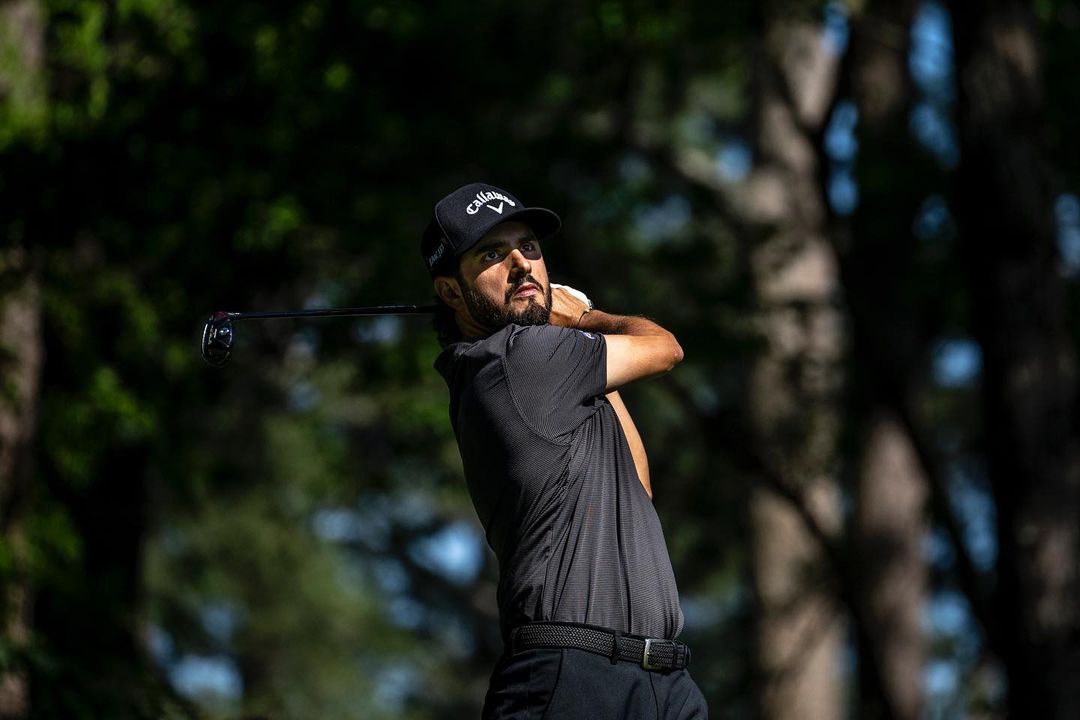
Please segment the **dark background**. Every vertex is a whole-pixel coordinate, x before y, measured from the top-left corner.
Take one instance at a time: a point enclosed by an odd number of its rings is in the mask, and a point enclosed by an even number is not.
[[[462,183],[484,179],[563,216],[562,235],[544,246],[553,280],[582,288],[604,310],[652,317],[679,336],[687,358],[673,373],[624,392],[649,450],[655,496],[680,586],[694,673],[717,718],[1080,718],[1080,464],[1077,418],[1077,292],[1080,273],[1079,4],[1074,0],[976,2],[618,1],[499,3],[0,0],[0,718],[476,718],[499,645],[494,602],[495,569],[465,491],[427,320],[400,318],[240,323],[233,362],[217,370],[200,360],[197,343],[207,312],[430,301],[417,241],[436,199]]]

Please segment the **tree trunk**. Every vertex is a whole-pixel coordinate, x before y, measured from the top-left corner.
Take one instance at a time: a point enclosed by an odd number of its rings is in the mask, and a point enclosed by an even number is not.
[[[804,513],[768,489],[757,489],[751,500],[754,580],[759,612],[758,655],[761,683],[760,708],[763,718],[833,719],[843,716],[839,656],[845,631],[836,600],[835,577],[826,566],[823,548],[806,521],[828,535],[839,527],[839,499],[835,478],[838,417],[837,404],[844,339],[839,312],[834,305],[838,280],[833,254],[824,237],[825,211],[818,185],[818,167],[811,136],[820,127],[830,101],[836,61],[823,48],[819,25],[775,19],[766,33],[757,76],[758,165],[750,179],[752,204],[739,209],[761,236],[751,249],[759,327],[766,345],[753,371],[748,400],[759,454],[772,476],[804,503]]]
[[[905,430],[893,415],[881,410],[870,422],[863,459],[859,472],[853,537],[860,561],[858,602],[862,604],[863,633],[869,640],[863,661],[875,663],[883,698],[862,698],[863,716],[880,716],[911,720],[919,718],[922,706],[922,675],[924,647],[921,619],[927,584],[927,571],[922,551],[926,487],[917,458]]]
[[[29,269],[25,251],[20,246],[0,252],[0,382],[4,391],[0,394],[0,542],[11,561],[2,578],[0,604],[3,614],[4,642],[17,654],[27,648],[31,632],[32,590],[26,567],[28,549],[24,532],[25,509],[31,474],[32,447],[43,357],[40,322],[41,310],[40,291],[36,277]],[[0,674],[0,718],[10,719],[27,717],[29,697],[26,672],[16,663],[15,668]]]
[[[910,225],[927,191],[926,177],[941,174],[932,168],[919,167],[917,151],[907,126],[912,94],[907,69],[909,44],[907,40],[915,9],[913,2],[875,3],[851,20],[851,44],[843,82],[858,111],[859,158],[856,164],[861,203],[849,223],[837,220],[835,233],[852,325],[853,354],[860,371],[851,408],[855,428],[866,428],[854,436],[863,454],[856,473],[853,543],[857,565],[853,602],[859,603],[860,640],[861,716],[914,720],[921,715],[924,650],[921,616],[927,585],[927,568],[921,551],[926,529],[927,480],[901,418],[908,409],[911,374],[925,347],[928,333],[908,283],[919,277]],[[879,168],[895,169],[884,176]]]
[[[1080,718],[1080,525],[1080,467],[1076,421],[1076,357],[1067,326],[1064,286],[1059,270],[1050,173],[1040,148],[1042,94],[1039,50],[1031,8],[1016,2],[955,2],[951,4],[957,51],[960,161],[957,179],[958,224],[974,303],[973,330],[983,349],[982,399],[989,478],[997,508],[998,555],[994,629],[1007,675],[1010,717]]]
[[[35,429],[43,356],[40,287],[28,253],[9,233],[0,252],[0,544],[11,563],[0,578],[0,609],[3,625],[3,641],[16,656],[29,645],[32,626],[33,589],[26,571],[27,547],[24,531],[25,505],[31,474],[31,450]],[[10,0],[0,3],[0,102],[6,127],[0,129],[0,145],[13,140],[23,132],[34,130],[44,109],[44,27],[38,0]],[[17,659],[14,666],[0,673],[0,719],[25,718],[29,711],[29,691],[27,675]]]
[[[4,105],[4,127],[0,128],[0,147],[23,134],[42,130],[47,96],[44,78],[44,21],[39,0],[1,0],[0,5],[0,104]]]

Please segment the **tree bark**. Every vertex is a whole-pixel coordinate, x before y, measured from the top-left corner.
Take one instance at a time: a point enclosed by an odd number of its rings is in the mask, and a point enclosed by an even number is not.
[[[0,579],[0,609],[3,625],[3,640],[16,655],[28,647],[32,626],[33,592],[26,566],[28,548],[24,530],[27,494],[32,471],[32,448],[44,353],[41,331],[41,303],[39,282],[27,250],[9,236],[0,252],[0,541],[12,563]],[[0,67],[0,101],[5,107],[5,127],[0,142],[10,142],[21,133],[35,131],[44,109],[44,25],[38,0],[10,0],[0,3]],[[29,711],[29,690],[27,674],[17,660],[14,666],[0,673],[0,719],[25,718]]]
[[[32,469],[32,448],[43,358],[40,288],[35,274],[30,270],[25,252],[20,246],[0,252],[0,381],[3,391],[0,395],[0,540],[11,561],[11,567],[3,574],[0,601],[3,617],[4,642],[17,654],[27,648],[31,633],[32,589],[26,566],[28,548],[24,532],[25,510]],[[0,674],[0,719],[26,718],[29,709],[29,695],[26,671],[16,667]]]
[[[857,565],[853,602],[861,604],[860,622],[861,716],[918,719],[923,705],[922,668],[925,655],[921,619],[927,584],[927,570],[921,549],[926,530],[927,479],[901,418],[908,411],[912,368],[917,367],[929,334],[909,286],[919,276],[910,226],[927,190],[926,176],[937,171],[919,167],[907,120],[912,100],[908,71],[909,31],[916,7],[913,2],[875,3],[851,19],[851,44],[842,81],[858,111],[859,158],[856,164],[861,203],[849,223],[838,219],[833,227],[852,324],[853,355],[860,370],[850,410],[858,431],[855,439],[862,452],[855,479],[855,508],[852,531]],[[897,169],[883,176],[880,168]]]
[[[833,253],[823,235],[826,215],[818,185],[818,165],[812,141],[830,103],[836,63],[823,48],[819,25],[775,17],[767,29],[757,71],[757,149],[760,160],[749,180],[752,202],[738,209],[759,237],[750,250],[759,326],[765,345],[753,371],[748,398],[758,453],[775,477],[804,501],[808,515],[801,517],[789,502],[763,487],[751,497],[754,581],[759,614],[757,659],[761,678],[760,711],[763,718],[831,719],[843,716],[843,692],[837,667],[845,629],[837,606],[835,577],[826,565],[824,549],[804,524],[807,516],[829,536],[839,529],[839,496],[835,479],[838,420],[837,396],[841,385],[844,332],[836,302],[838,279]]]
[[[951,6],[956,37],[960,155],[957,182],[958,225],[973,299],[973,329],[983,351],[982,397],[988,473],[997,508],[998,554],[994,612],[998,646],[1007,674],[1010,717],[1080,718],[1080,483],[1076,417],[1076,356],[1068,328],[1052,210],[1054,198],[1051,175],[1041,148],[1042,118],[1041,58],[1032,9],[1024,2],[952,2]]]
[[[863,661],[877,663],[884,698],[862,698],[863,714],[915,720],[923,709],[922,676],[924,645],[921,621],[927,586],[927,571],[922,550],[926,488],[915,452],[903,427],[891,413],[880,411],[871,421],[859,473],[853,537],[860,561],[860,591],[856,600],[864,606],[865,631],[870,647],[863,650],[871,655]]]

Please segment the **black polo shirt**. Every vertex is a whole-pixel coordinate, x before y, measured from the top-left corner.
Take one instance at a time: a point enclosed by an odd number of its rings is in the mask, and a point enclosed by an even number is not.
[[[674,577],[659,519],[639,479],[618,417],[606,398],[606,344],[603,335],[546,325],[526,327],[510,325],[483,340],[453,344],[444,349],[435,364],[450,388],[450,417],[456,435],[471,498],[500,566],[498,602],[504,639],[516,625],[539,620],[580,622],[652,637],[674,638],[681,631],[683,620]]]

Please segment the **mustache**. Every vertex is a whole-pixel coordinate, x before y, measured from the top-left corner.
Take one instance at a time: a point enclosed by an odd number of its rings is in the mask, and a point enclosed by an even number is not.
[[[536,286],[546,298],[547,289],[537,280],[532,275],[528,275],[515,281],[507,291],[505,295],[505,302],[509,303],[514,293],[523,285],[527,283],[530,283]]]

